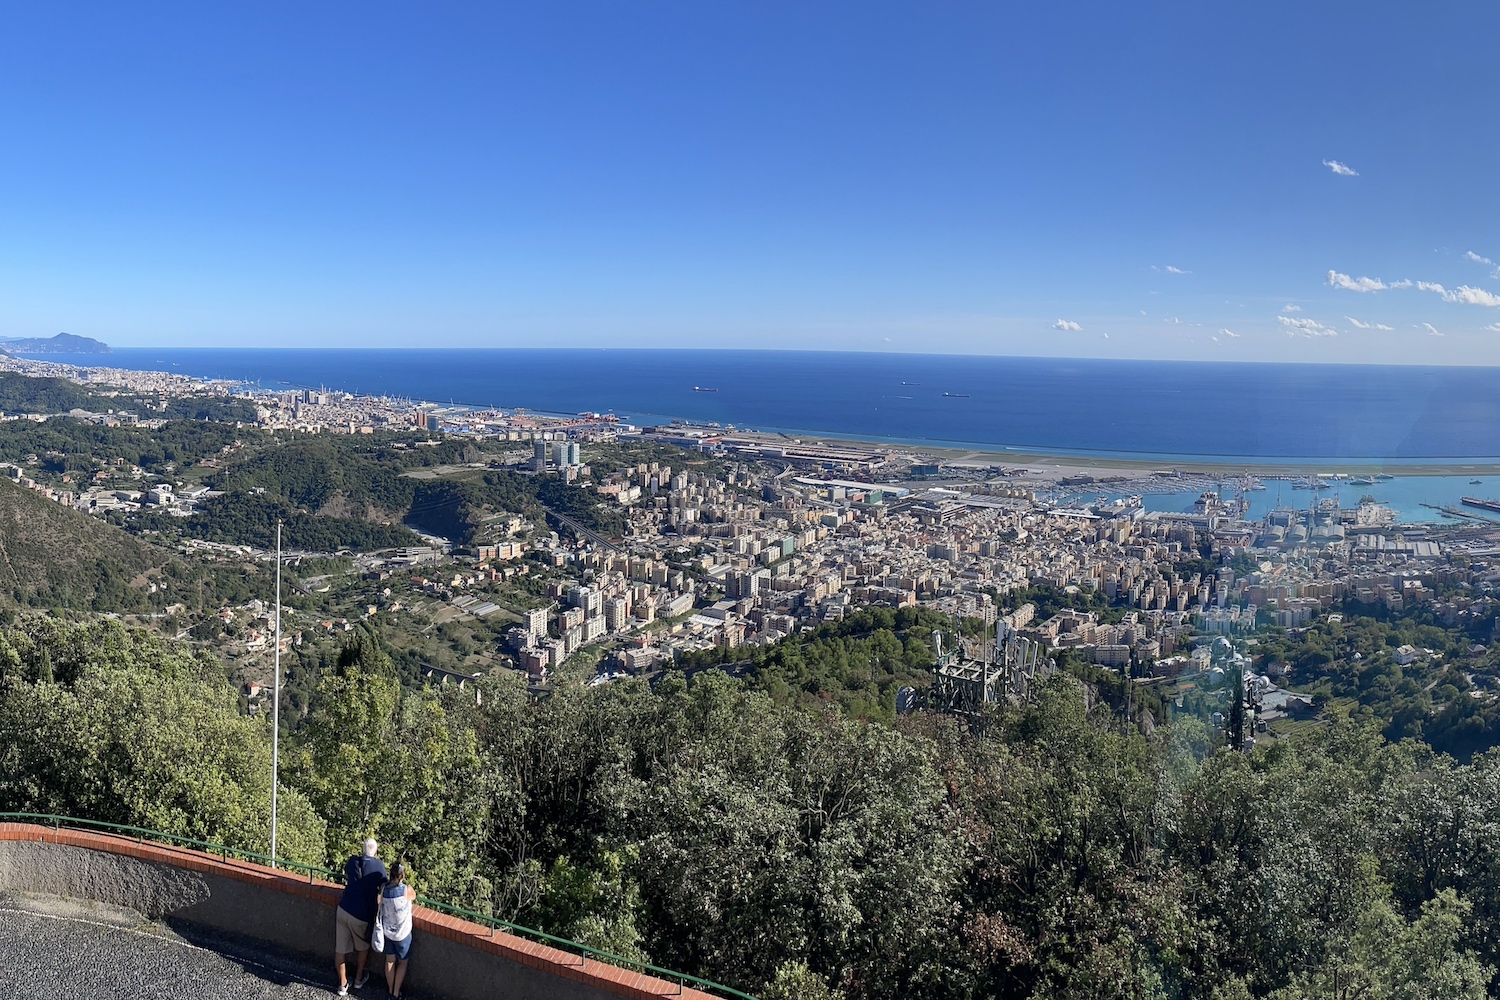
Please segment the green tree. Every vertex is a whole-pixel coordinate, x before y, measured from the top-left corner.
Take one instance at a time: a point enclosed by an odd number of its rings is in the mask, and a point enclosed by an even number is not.
[[[1032,704],[1006,713],[994,735],[979,739],[947,736],[940,768],[952,776],[954,803],[972,860],[961,888],[961,965],[969,995],[1007,997],[1148,997],[1161,988],[1161,979],[1182,980],[1179,953],[1185,946],[1180,883],[1155,846],[1169,830],[1178,796],[1172,793],[1166,757],[1136,729],[1121,729],[1107,712],[1087,708],[1085,687],[1060,674],[1042,686]]]
[[[588,865],[576,865],[566,857],[556,858],[546,876],[540,899],[533,912],[539,929],[639,962],[649,961],[636,921],[640,905],[640,890],[629,870],[635,860],[635,850],[619,851],[601,849]]]
[[[263,724],[240,713],[239,699],[217,675],[218,666],[187,656],[150,634],[108,623],[78,627],[34,618],[5,633],[6,645],[32,648],[46,665],[57,659],[56,681],[30,683],[10,676],[0,690],[0,809],[49,813],[128,824],[261,852],[268,850],[271,770],[269,733]],[[292,791],[281,798],[281,846],[284,857],[315,863],[323,858],[323,825],[304,798]]]
[[[486,880],[475,878],[479,859],[474,847],[483,841],[482,787],[473,732],[452,726],[438,696],[428,691],[402,692],[389,659],[372,636],[360,632],[342,651],[336,668],[323,676],[290,757],[289,782],[305,793],[328,825],[329,864],[355,852],[363,839],[370,835],[385,844],[391,856],[408,859],[424,890],[471,904],[486,903]]]
[[[777,968],[775,975],[760,994],[760,1000],[841,1000],[845,994],[829,986],[825,978],[812,971],[805,962],[794,961],[785,963]]]
[[[1486,985],[1494,970],[1481,965],[1473,953],[1462,949],[1458,940],[1473,908],[1448,889],[1426,902],[1418,919],[1408,924],[1383,900],[1376,900],[1360,914],[1351,931],[1337,940],[1328,961],[1310,972],[1298,975],[1291,984],[1272,993],[1272,1000],[1344,1000],[1355,996],[1375,1000],[1482,1000],[1487,996]]]

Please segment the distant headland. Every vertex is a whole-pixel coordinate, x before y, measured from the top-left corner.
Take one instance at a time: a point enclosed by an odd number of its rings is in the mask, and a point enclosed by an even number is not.
[[[50,338],[10,338],[0,339],[0,352],[11,354],[108,354],[113,352],[110,346],[95,339],[64,333],[60,333]]]

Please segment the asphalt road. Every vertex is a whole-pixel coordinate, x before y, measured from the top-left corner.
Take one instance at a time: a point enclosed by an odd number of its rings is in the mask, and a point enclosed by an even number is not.
[[[0,997],[30,1000],[177,1000],[233,1000],[325,998],[333,997],[331,959],[325,967],[216,941],[189,942],[160,925],[136,923],[118,913],[93,912],[61,905],[13,909],[14,902],[0,899]],[[354,993],[360,1000],[383,1000],[387,995],[382,977],[373,975],[365,988]]]

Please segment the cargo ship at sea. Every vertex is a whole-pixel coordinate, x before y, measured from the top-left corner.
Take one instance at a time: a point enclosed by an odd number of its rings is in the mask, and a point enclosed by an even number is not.
[[[1462,504],[1468,506],[1486,510],[1495,513],[1500,513],[1500,501],[1494,500],[1488,500],[1465,496],[1460,498]]]

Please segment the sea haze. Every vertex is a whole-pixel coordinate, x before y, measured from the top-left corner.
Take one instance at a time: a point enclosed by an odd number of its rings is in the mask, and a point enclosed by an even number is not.
[[[1433,459],[1493,460],[1500,455],[1500,368],[1205,363],[857,353],[702,350],[466,349],[124,349],[100,361],[111,366],[241,380],[266,387],[313,386],[434,401],[561,412],[611,411],[638,423],[677,417],[759,429],[809,432],[868,439],[1078,454],[1220,459],[1418,462]]]

